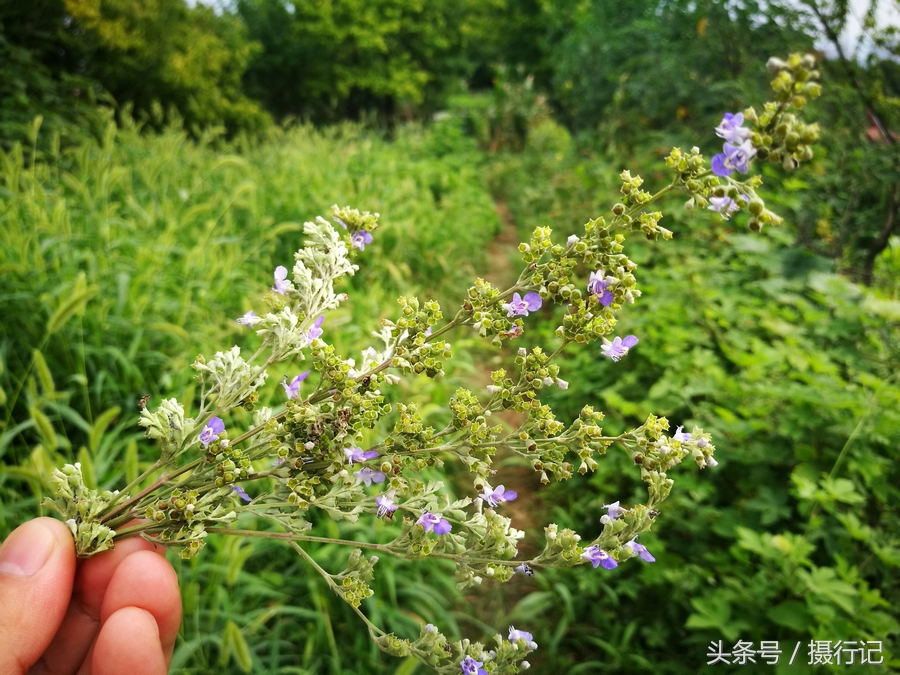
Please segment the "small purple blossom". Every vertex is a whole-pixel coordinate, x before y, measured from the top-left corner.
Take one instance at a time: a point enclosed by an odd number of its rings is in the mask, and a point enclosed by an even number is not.
[[[370,244],[373,240],[372,234],[365,230],[359,230],[351,235],[351,245],[362,251],[364,250],[366,244]]]
[[[744,115],[741,113],[734,114],[730,113],[725,113],[724,117],[719,126],[714,129],[718,136],[730,143],[740,143],[749,138],[751,131],[743,126],[744,122]]]
[[[450,523],[439,515],[430,513],[425,511],[415,523],[422,526],[426,533],[433,531],[436,534],[442,535],[450,532],[452,528]]]
[[[508,311],[508,317],[519,315],[527,317],[530,311],[535,311],[542,306],[542,299],[538,293],[533,291],[528,293],[522,298],[519,293],[514,293],[511,303],[505,303],[501,306]]]
[[[634,539],[633,539],[624,545],[624,547],[629,548],[635,555],[639,555],[641,559],[647,562],[655,562],[655,557],[650,554],[646,547],[640,544]]]
[[[501,503],[515,500],[517,496],[517,492],[510,490],[505,490],[504,485],[500,485],[492,491],[490,486],[485,486],[481,498],[492,507],[496,507]]]
[[[288,290],[290,282],[286,281],[288,270],[283,266],[279,266],[275,268],[274,277],[275,284],[273,290],[277,293],[284,295],[287,290]]]
[[[378,484],[385,481],[385,473],[365,467],[354,473],[367,487],[374,483]]]
[[[606,569],[612,569],[616,568],[618,564],[616,560],[596,545],[592,545],[585,549],[581,555],[582,558],[591,562],[595,570],[600,564]]]
[[[529,649],[534,650],[539,646],[534,642],[532,634],[526,631],[517,630],[513,626],[509,626],[509,637],[508,635],[509,642],[514,643],[518,640],[521,639],[525,641]]]
[[[288,385],[287,376],[285,376],[282,385],[286,392],[288,399],[295,399],[299,394],[300,386],[301,382],[307,378],[311,371],[306,371],[296,376]]]
[[[394,502],[395,490],[392,489],[385,493],[376,497],[377,513],[377,518],[383,518],[397,510],[398,506]]]
[[[243,488],[238,485],[232,485],[231,488],[239,497],[245,501],[250,502],[253,500],[246,492]]]
[[[714,174],[721,177],[727,177],[736,170],[742,173],[749,172],[749,160],[756,156],[756,151],[749,140],[745,140],[738,145],[725,143],[723,147],[723,153],[718,154],[713,157],[711,163],[711,167]]]
[[[625,338],[615,337],[611,343],[604,338],[601,348],[605,356],[611,358],[614,362],[618,362],[623,356],[627,354],[629,350],[635,346],[640,341],[634,335],[630,335]]]
[[[602,269],[595,272],[591,272],[587,288],[589,292],[595,295],[603,306],[608,306],[614,301],[614,294],[608,288],[608,284],[604,279]]]
[[[689,433],[683,432],[683,426],[679,425],[676,430],[672,438],[677,441],[683,442],[687,442],[691,440],[691,434]]]
[[[615,520],[622,516],[627,510],[619,506],[620,502],[617,501],[610,504],[604,504],[603,507],[607,509],[607,514],[610,519]]]
[[[716,467],[719,463],[714,459],[715,458],[711,456],[706,459],[707,466],[712,467]],[[699,446],[699,441],[698,444]]]
[[[346,230],[347,229],[347,225],[345,221],[340,218],[336,216],[333,216],[332,219]]]
[[[212,417],[203,429],[199,437],[200,442],[203,444],[204,448],[217,439],[220,434],[224,432],[225,428],[224,423],[219,417]]]
[[[486,671],[482,668],[483,662],[478,661],[470,656],[466,656],[464,660],[461,663],[461,671],[462,675],[488,675]]]
[[[571,247],[578,243],[580,239],[577,235],[573,234],[568,237],[567,242],[567,247]]]
[[[312,326],[307,332],[307,339],[311,342],[315,339],[320,337],[323,333],[321,327],[324,321],[324,315],[320,315],[316,320]]]
[[[346,456],[348,463],[352,466],[354,462],[361,462],[376,458],[380,454],[376,451],[363,451],[360,447],[353,446],[343,449]]]
[[[708,209],[719,213],[726,220],[730,219],[732,213],[739,210],[739,206],[734,199],[726,196],[722,197],[711,197]]]
[[[514,568],[514,572],[520,572],[528,576],[533,577],[535,573],[533,569],[527,563],[522,563],[522,564]]]
[[[249,327],[253,326],[261,320],[255,313],[253,310],[250,310],[241,317],[235,320],[236,322],[245,326]]]

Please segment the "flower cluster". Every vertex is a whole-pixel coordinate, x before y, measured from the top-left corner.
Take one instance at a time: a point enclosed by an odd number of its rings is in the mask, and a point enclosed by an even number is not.
[[[353,358],[340,354],[322,329],[328,313],[349,298],[336,286],[356,271],[360,252],[375,242],[379,215],[333,206],[331,217],[304,224],[305,243],[290,268],[281,265],[259,274],[268,290],[258,306],[237,319],[257,345],[247,360],[239,346],[193,363],[200,389],[195,418],[185,418],[185,406],[171,398],[141,412],[139,423],[160,448],[160,460],[121,493],[89,491],[77,465],[54,473],[55,507],[63,513],[82,556],[110,548],[117,537],[139,534],[192,558],[211,532],[238,534],[229,527],[243,510],[268,520],[296,540],[348,542],[306,534],[320,518],[306,518],[313,508],[335,521],[390,520],[391,541],[354,544],[346,569],[337,575],[324,571],[299,544],[294,546],[335,592],[364,617],[378,646],[388,653],[413,657],[445,674],[481,675],[519,672],[529,666],[525,657],[538,646],[529,632],[510,626],[507,638],[498,632],[492,649],[466,639],[452,643],[429,623],[416,640],[405,640],[377,629],[358,608],[369,595],[377,556],[363,557],[360,547],[413,560],[432,555],[455,561],[459,587],[508,581],[517,573],[532,576],[543,568],[585,565],[612,571],[633,557],[652,564],[656,559],[638,539],[651,528],[674,483],[668,472],[689,456],[701,468],[716,466],[711,438],[701,429],[669,431],[669,420],[651,415],[638,427],[612,436],[602,428],[603,414],[586,405],[571,424],[560,421],[542,397],[548,389],[569,389],[555,358],[564,348],[582,344],[612,369],[640,342],[637,336],[616,331],[620,311],[640,297],[634,264],[623,251],[630,232],[655,240],[672,238],[652,204],[673,189],[688,195],[688,207],[708,208],[727,218],[742,209],[749,210],[751,230],[778,221],[755,193],[761,179],[748,175],[754,160],[777,161],[789,168],[809,159],[818,131],[792,114],[818,93],[814,60],[796,55],[774,63],[776,102],[725,115],[714,130],[725,143],[708,167],[698,148],[672,151],[665,162],[676,174],[671,184],[654,195],[644,188],[642,177],[622,171],[619,203],[559,244],[548,227],[540,227],[519,247],[525,269],[508,290],[477,279],[452,319],[446,319],[436,301],[399,297],[399,316],[383,320],[374,341]],[[583,546],[580,534],[548,523],[542,552],[528,560],[516,560],[524,532],[514,527],[505,505],[519,497],[496,478],[495,459],[500,451],[522,457],[544,483],[591,472],[612,446],[625,453],[646,487],[646,503],[605,503],[598,536]],[[450,398],[448,421],[442,429],[431,426],[429,413],[410,402],[393,402],[406,390],[394,387],[389,398],[382,392],[408,376],[440,377],[453,352],[445,338],[465,326],[497,345],[524,335],[538,310],[550,317],[556,306],[564,309],[552,349],[520,347],[510,368],[494,370],[488,388],[458,389]],[[452,459],[469,469],[472,482],[454,502],[440,481],[424,479]],[[275,409],[256,407],[270,367],[280,363],[283,375]],[[496,422],[495,414],[516,410],[522,421],[511,431]],[[123,529],[139,517],[146,523]]]

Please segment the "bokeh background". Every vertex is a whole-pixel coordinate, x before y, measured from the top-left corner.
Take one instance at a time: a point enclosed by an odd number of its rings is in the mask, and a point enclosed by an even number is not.
[[[806,111],[824,129],[815,160],[792,174],[764,166],[764,197],[786,222],[757,234],[708,212],[685,211],[677,199],[663,205],[673,242],[630,242],[644,297],[621,313],[622,329],[642,342],[618,365],[601,358],[598,345],[565,353],[560,366],[570,389],[545,397],[564,421],[587,403],[605,412],[612,433],[639,424],[652,412],[715,434],[719,467],[704,471],[684,464],[655,531],[642,539],[657,563],[555,571],[460,593],[447,564],[380,561],[372,598],[362,605],[377,625],[408,638],[430,621],[452,636],[484,639],[514,623],[539,642],[530,673],[689,674],[705,670],[709,643],[779,641],[786,652],[802,641],[803,664],[715,666],[724,673],[898,672],[900,532],[900,291],[900,70],[896,1],[802,0],[239,0],[212,6],[168,0],[0,0],[0,537],[39,512],[49,470],[66,461],[81,461],[91,484],[118,488],[154,459],[135,422],[141,396],[194,398],[190,364],[196,354],[255,342],[233,320],[254,306],[302,240],[301,224],[337,203],[382,213],[383,224],[348,289],[351,300],[327,319],[327,337],[347,357],[368,346],[379,318],[394,316],[398,294],[437,298],[450,312],[476,275],[502,284],[517,277],[517,245],[535,226],[551,226],[561,240],[616,202],[618,172],[628,167],[657,189],[668,181],[661,159],[673,145],[719,151],[713,128],[724,114],[767,100],[768,56],[819,49],[825,95]],[[178,566],[186,615],[172,673],[425,674],[425,667],[378,653],[359,621],[286,545],[213,538],[198,558]],[[549,520],[591,535],[607,502],[635,503],[643,491],[624,460],[611,451],[596,473],[541,488],[537,475],[509,458],[499,464],[501,480],[522,494],[512,518],[537,549]],[[417,402],[436,426],[455,387],[487,385],[490,370],[512,360],[463,331],[454,337],[456,356],[444,380],[406,379],[391,396]],[[809,641],[882,641],[883,666],[804,666]],[[351,539],[388,540],[393,526],[368,520],[341,525],[322,519],[319,532]],[[550,342],[560,316],[548,307],[530,318],[523,347]],[[310,550],[326,569],[343,570],[348,550],[322,545]],[[464,471],[447,466],[448,490],[470,490]]]

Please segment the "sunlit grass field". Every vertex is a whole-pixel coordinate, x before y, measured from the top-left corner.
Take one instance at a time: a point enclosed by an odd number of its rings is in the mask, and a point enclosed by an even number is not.
[[[640,335],[641,344],[615,367],[595,349],[572,350],[561,363],[571,388],[546,399],[565,420],[587,403],[605,411],[610,432],[640,423],[651,413],[668,415],[674,424],[700,425],[717,435],[719,471],[680,467],[671,503],[646,543],[659,561],[606,574],[582,568],[543,574],[461,597],[451,567],[435,561],[378,563],[373,597],[362,605],[376,625],[409,638],[430,621],[450,635],[483,639],[513,623],[536,634],[535,673],[693,673],[702,666],[709,640],[873,639],[896,640],[900,527],[895,510],[900,397],[897,302],[871,294],[831,273],[828,262],[794,249],[790,228],[753,235],[703,212],[686,214],[677,201],[666,205],[675,241],[629,243],[646,295],[622,314],[622,330]],[[0,154],[0,538],[38,512],[49,470],[65,461],[80,461],[90,484],[114,489],[130,481],[153,460],[153,449],[135,424],[141,397],[194,399],[191,363],[197,354],[254,344],[255,336],[235,322],[267,292],[276,265],[288,265],[302,241],[301,224],[339,204],[381,213],[382,228],[359,258],[361,269],[346,289],[350,300],[325,320],[326,337],[344,356],[358,356],[381,318],[395,316],[398,294],[437,298],[449,314],[475,276],[501,265],[487,253],[501,226],[498,201],[523,237],[536,226],[550,225],[562,239],[615,202],[621,159],[585,155],[550,121],[533,130],[522,154],[488,156],[452,121],[430,127],[398,127],[391,139],[349,124],[319,131],[303,126],[271,130],[266,138],[226,140],[214,131],[194,140],[176,126],[156,135],[110,126],[103,140],[60,149],[53,141]],[[378,653],[360,622],[287,546],[211,537],[198,559],[174,562],[181,578],[185,617],[172,668],[173,673],[424,673],[424,667]],[[639,498],[641,486],[621,458],[611,456],[594,476],[579,476],[528,496],[538,525],[552,520],[593,537],[603,503]],[[504,360],[469,333],[454,335],[455,357],[444,381],[408,378],[390,395],[414,403],[437,424],[454,387],[484,382],[485,364]],[[371,519],[339,524],[323,519],[314,526],[325,536],[383,541],[392,538],[393,525]],[[543,310],[521,340],[523,347],[552,342],[560,311]],[[790,215],[800,196],[772,174],[770,199]],[[344,567],[348,550],[312,545],[318,563],[333,572]],[[269,406],[282,404],[279,378],[305,369],[272,372]],[[469,489],[458,468],[449,467],[451,491]],[[665,180],[651,158],[644,167],[649,181]]]

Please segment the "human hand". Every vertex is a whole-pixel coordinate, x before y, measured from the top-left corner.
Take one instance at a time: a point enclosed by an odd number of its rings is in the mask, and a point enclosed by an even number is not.
[[[133,538],[117,543],[115,549],[77,562],[72,536],[64,524],[51,518],[37,518],[22,525],[13,532],[0,548],[0,675],[64,675],[163,675],[167,672],[181,618],[181,603],[176,574],[170,564],[145,539]]]

